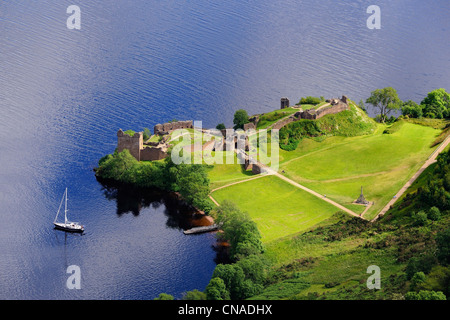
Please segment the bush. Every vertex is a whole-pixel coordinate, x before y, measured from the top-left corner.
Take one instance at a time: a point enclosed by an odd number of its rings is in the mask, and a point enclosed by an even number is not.
[[[209,192],[210,192],[208,176],[204,165],[191,165],[183,164],[177,165],[173,163],[169,157],[163,162],[139,162],[126,149],[122,152],[113,154],[101,158],[99,162],[99,166],[96,171],[96,175],[101,178],[114,180],[124,184],[131,184],[137,187],[144,188],[154,187],[168,191],[179,192],[187,203],[201,210],[208,212],[212,209],[211,204],[208,199]]]
[[[226,129],[226,125],[225,127],[224,123],[219,123],[216,127],[216,129],[221,130]]]
[[[413,257],[409,259],[407,266],[405,270],[407,278],[408,279],[412,279],[412,278],[415,274],[419,272],[423,272],[424,274],[428,274],[436,263],[437,263],[436,258],[432,255],[425,255],[423,256],[417,257]]]
[[[424,226],[428,219],[427,214],[423,211],[421,211],[417,213],[413,213],[412,217],[413,219],[413,225],[416,226]]]
[[[428,212],[427,216],[430,220],[437,221],[441,219],[441,214],[439,208],[435,207],[430,208],[430,210]]]
[[[412,278],[411,281],[411,290],[416,290],[417,286],[420,284],[424,283],[426,280],[426,275],[422,272],[416,272]]]
[[[132,137],[133,135],[134,137],[135,132],[136,131],[134,131],[130,129],[130,130],[125,131],[124,134],[126,134]]]
[[[444,265],[450,265],[450,229],[448,229],[440,232],[436,235],[436,239],[437,249],[436,255],[440,263]]]
[[[419,105],[415,102],[411,100],[407,100],[409,101],[404,102],[402,108],[402,113],[404,116],[408,116],[410,118],[421,118],[423,115],[423,109],[422,111],[423,106]]]
[[[186,292],[183,296],[182,300],[206,300],[207,298],[206,293],[200,291],[196,289],[194,289],[194,290]]]
[[[153,300],[174,300],[174,297],[172,295],[164,293],[161,293],[158,297]]]
[[[148,140],[151,136],[151,133],[149,129],[148,128],[144,128],[143,135],[143,139],[144,141]]]
[[[263,251],[263,247],[260,234],[255,223],[250,219],[249,215],[245,212],[240,211],[238,207],[233,203],[229,201],[224,201],[220,207],[218,207],[214,213],[216,223],[221,225],[221,228],[223,232],[221,235],[224,239],[228,240],[230,244],[230,258],[233,260],[241,259],[247,255],[260,253]]]
[[[230,298],[229,293],[225,285],[224,281],[220,278],[215,278],[211,279],[205,290],[206,298],[208,300],[229,300]]]
[[[323,135],[323,133],[319,127],[317,121],[302,119],[302,120],[291,123],[280,129],[279,134],[279,140],[280,148],[287,151],[292,151],[296,149],[299,143],[303,137],[317,137]]]
[[[418,293],[414,292],[409,292],[405,295],[405,299],[408,300],[446,300],[446,296],[442,293],[444,292],[438,291],[439,292],[433,291],[422,290]]]
[[[322,102],[321,98],[317,97],[308,96],[306,97],[302,97],[299,102],[298,104],[307,104],[316,105]]]

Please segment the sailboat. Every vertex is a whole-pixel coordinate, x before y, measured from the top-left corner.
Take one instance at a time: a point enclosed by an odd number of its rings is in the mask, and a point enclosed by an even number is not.
[[[62,199],[58,210],[57,214],[53,223],[55,226],[55,228],[71,232],[83,232],[85,227],[81,225],[77,222],[72,222],[67,219],[67,211],[68,213],[67,204],[67,188],[66,188]],[[64,223],[56,221],[61,210],[62,204],[65,199],[65,205],[64,214],[65,218]]]

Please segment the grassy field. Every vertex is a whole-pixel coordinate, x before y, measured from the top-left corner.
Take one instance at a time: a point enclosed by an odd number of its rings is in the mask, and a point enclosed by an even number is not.
[[[365,210],[364,206],[351,204],[359,196],[362,185],[366,199],[374,203],[363,216],[368,219],[373,218],[420,167],[433,150],[430,146],[441,131],[431,127],[403,122],[399,122],[389,129],[390,134],[383,134],[387,127],[379,124],[374,134],[353,137],[331,136],[320,142],[310,139],[304,139],[296,150],[289,152],[280,150],[280,172],[289,178],[343,205],[359,215]],[[338,210],[324,201],[292,186],[276,177],[265,177],[223,188],[213,193],[213,197],[220,202],[228,198],[244,210],[249,212],[262,232],[264,241],[270,241],[305,229],[330,216]],[[232,183],[252,178],[251,171],[244,171],[241,165],[221,164],[210,168],[208,173],[211,181],[211,189],[226,186]]]
[[[236,153],[232,152],[214,152],[210,152],[212,157],[221,157],[223,164],[214,164],[214,166],[210,166],[207,170],[210,181],[211,191],[219,187],[232,183],[243,180],[248,179],[253,177],[251,170],[245,171],[242,165],[237,163],[238,159]],[[227,164],[227,156],[229,159],[233,159],[234,164]]]
[[[257,179],[248,181],[227,187],[213,192],[212,196],[220,203],[224,200],[228,199],[236,203],[243,211],[247,211],[257,224],[262,236],[262,240],[266,243],[278,238],[287,236],[309,228],[326,219],[339,210],[334,206],[300,189],[294,188],[288,183],[275,176],[266,176]]]
[[[366,218],[372,218],[392,197],[423,163],[432,152],[431,145],[441,131],[430,127],[406,123],[399,123],[392,134],[383,134],[385,127],[380,125],[375,134],[355,137],[333,137],[320,142],[316,142],[309,139],[304,140],[297,150],[290,152],[280,151],[280,170],[284,170],[286,176],[299,183],[308,187],[353,210],[355,206],[351,204],[359,195],[361,186],[363,186],[366,199],[376,202],[366,214]]]

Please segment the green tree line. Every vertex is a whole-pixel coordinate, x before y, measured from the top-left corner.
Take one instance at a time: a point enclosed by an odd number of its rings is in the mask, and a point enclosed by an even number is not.
[[[137,161],[126,149],[119,153],[116,151],[112,154],[106,155],[99,160],[98,168],[96,170],[96,175],[101,178],[113,180],[122,183],[144,188],[153,187],[168,191],[179,192],[185,201],[189,204],[197,208],[206,212],[210,211],[212,207],[208,197],[210,192],[209,179],[206,171],[205,165],[194,164],[190,165],[173,163],[170,157],[166,158],[164,161],[142,162]]]

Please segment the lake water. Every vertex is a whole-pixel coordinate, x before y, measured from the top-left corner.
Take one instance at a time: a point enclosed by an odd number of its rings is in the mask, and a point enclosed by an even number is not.
[[[401,99],[419,101],[431,90],[442,87],[450,90],[450,2],[443,0],[431,1],[298,1],[147,1],[85,1],[1,1],[0,9],[0,299],[154,299],[161,291],[180,297],[184,291],[205,288],[215,267],[214,235],[185,236],[182,231],[186,224],[177,205],[165,196],[151,194],[149,199],[106,191],[91,172],[100,157],[114,150],[118,128],[138,130],[171,120],[202,120],[204,127],[212,127],[221,122],[231,126],[234,110],[245,107],[250,115],[279,108],[280,97],[287,96],[294,103],[305,95],[338,97],[344,94],[356,102],[369,96],[372,90],[388,86],[396,88]],[[69,217],[86,225],[86,233],[80,237],[52,229],[52,222],[66,185],[69,189]],[[381,30],[371,30],[366,27],[366,9],[371,3],[381,7]],[[68,30],[66,8],[73,3],[81,7],[81,30]],[[81,290],[66,288],[68,265],[79,265],[81,273]]]

